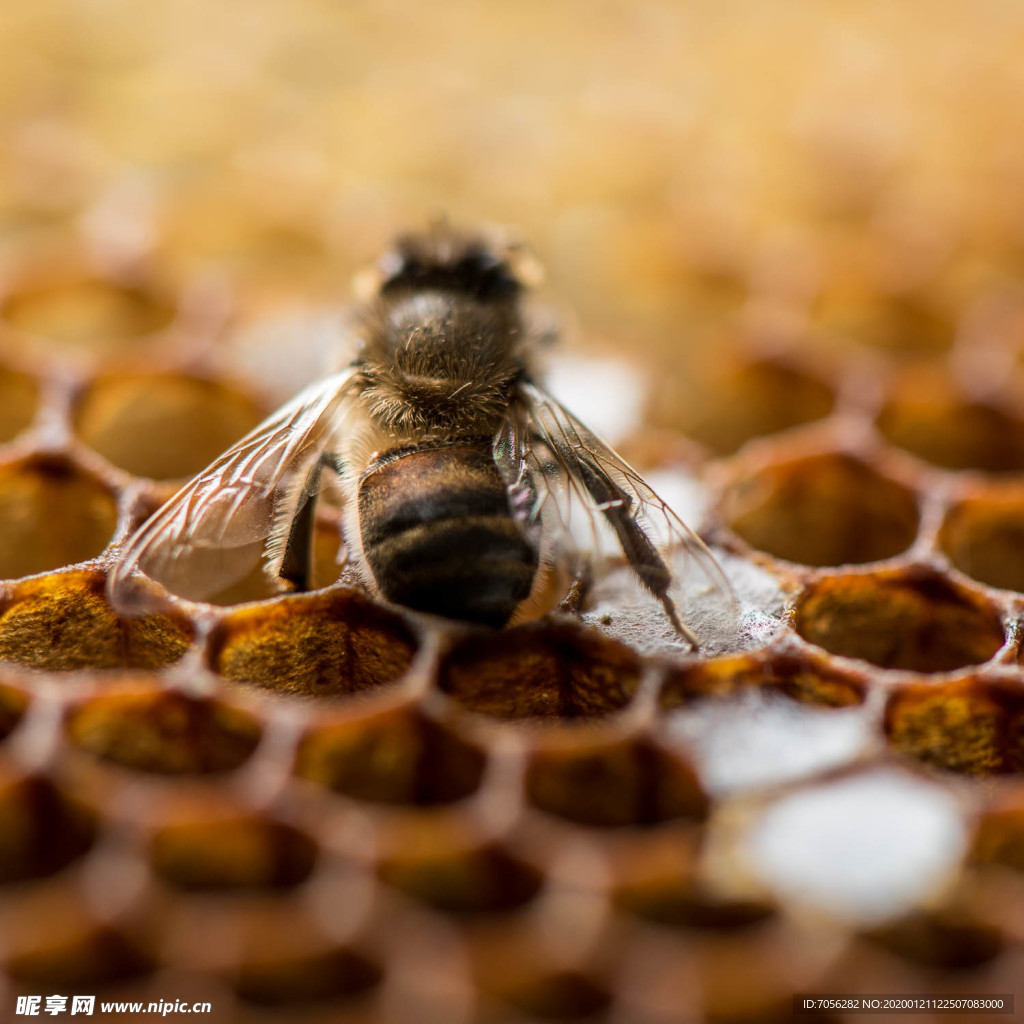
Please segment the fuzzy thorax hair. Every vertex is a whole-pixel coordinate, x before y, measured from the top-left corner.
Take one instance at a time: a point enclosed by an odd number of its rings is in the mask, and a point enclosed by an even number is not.
[[[480,299],[453,291],[433,289],[383,297],[365,316],[361,357],[362,399],[371,417],[384,429],[433,437],[494,432],[507,408],[513,386],[525,371],[522,352],[523,330],[517,304],[509,300]]]

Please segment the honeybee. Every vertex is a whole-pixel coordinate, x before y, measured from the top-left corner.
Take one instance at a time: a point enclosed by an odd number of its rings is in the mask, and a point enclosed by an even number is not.
[[[181,489],[128,540],[110,578],[110,593],[115,606],[138,612],[149,583],[139,588],[141,576],[186,599],[204,600],[240,579],[258,562],[282,590],[308,590],[315,504],[328,474],[342,497],[342,523],[347,555],[371,593],[410,609],[492,627],[503,627],[544,578],[543,569],[583,553],[569,523],[574,506],[609,531],[642,586],[659,601],[676,632],[696,649],[699,641],[676,610],[674,557],[691,555],[714,586],[727,593],[730,587],[707,547],[632,468],[539,384],[535,366],[540,334],[526,307],[522,249],[511,240],[439,227],[400,238],[379,263],[373,295],[355,318],[353,357],[345,369],[306,388]]]

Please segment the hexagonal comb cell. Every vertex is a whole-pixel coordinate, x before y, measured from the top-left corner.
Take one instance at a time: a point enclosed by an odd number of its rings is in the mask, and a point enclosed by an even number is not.
[[[344,947],[337,947],[311,952],[305,956],[296,951],[277,957],[257,951],[238,973],[233,985],[241,998],[249,1002],[270,1006],[320,1000],[335,1000],[358,996],[378,985],[382,976],[381,968],[367,956]],[[273,944],[278,936],[266,935],[265,940]],[[289,933],[289,947],[294,948],[294,935]]]
[[[501,1000],[517,1010],[528,1015],[529,1019],[554,1020],[593,1019],[608,1008],[612,1000],[608,987],[597,979],[577,971],[542,972],[532,975],[524,975],[500,985],[496,993]]]
[[[1006,944],[1006,937],[995,926],[975,919],[967,912],[957,909],[945,909],[940,911],[923,911],[912,914],[893,923],[871,931],[869,935],[875,941],[908,960],[944,971],[959,970],[974,967],[991,961],[1001,953]]]
[[[41,777],[18,775],[5,768],[0,776],[0,882],[7,883],[50,875],[79,858],[92,846],[95,832],[95,816],[89,808],[60,790],[52,781]]]
[[[702,819],[708,811],[708,800],[692,767],[680,757],[671,755],[646,739],[616,740],[580,739],[555,738],[541,743],[530,757],[526,775],[526,795],[533,806],[548,813],[578,824],[599,827],[647,826],[678,818]]]
[[[29,705],[29,700],[27,694],[16,687],[0,684],[0,740],[5,739],[20,723]]]
[[[775,911],[771,904],[756,899],[724,898],[702,888],[699,884],[681,879],[668,877],[621,890],[617,895],[616,905],[640,918],[673,927],[718,930],[738,929],[759,924],[773,915]]]
[[[173,886],[187,890],[285,888],[300,884],[311,874],[316,860],[316,845],[306,834],[284,823],[268,819],[236,807],[181,807],[154,832],[150,844],[150,864],[157,875]]]
[[[376,986],[382,977],[381,968],[367,955],[358,949],[337,942],[322,933],[295,904],[256,904],[251,909],[239,908],[239,947],[234,963],[226,973],[233,988],[245,1001],[269,1006],[329,999],[336,1000],[361,995]]]
[[[1018,792],[993,802],[993,806],[986,808],[978,822],[972,854],[975,862],[982,865],[1002,865],[1024,872],[1024,800]]]
[[[10,441],[33,423],[39,401],[39,383],[35,378],[28,374],[0,367],[0,443]]]
[[[965,398],[947,378],[923,371],[907,379],[889,399],[878,416],[877,425],[882,434],[894,444],[935,465],[952,470],[974,469],[991,473],[1009,473],[1024,470],[1024,420],[999,407]]]
[[[464,835],[449,822],[428,820],[409,822],[389,836],[378,865],[381,878],[432,907],[454,914],[500,913],[522,907],[536,896],[541,887],[542,877],[539,871],[500,843]]]
[[[410,709],[400,708],[370,715],[343,719],[337,723],[316,728],[300,743],[295,770],[297,775],[355,799],[378,803],[426,805],[445,804],[468,797],[478,788],[487,758],[482,750],[450,729]]]
[[[21,335],[24,343],[44,349],[118,352],[129,348],[169,326],[176,317],[175,304],[143,284],[121,284],[100,278],[76,274],[68,267],[48,279],[27,283],[8,294],[0,306],[0,316]]]
[[[800,636],[834,654],[863,659],[879,667],[924,672],[942,672],[987,661],[1002,647],[1004,636],[1000,618],[994,607],[983,597],[957,585],[937,573],[922,569],[825,577],[809,587],[797,602],[793,623]]]
[[[147,687],[93,697],[78,705],[70,714],[67,724],[68,735],[78,747],[101,759],[129,769],[164,774],[207,774],[229,771],[238,767],[252,754],[261,737],[261,726],[251,714],[217,701],[192,697],[178,692]]]
[[[578,628],[548,625],[528,626],[492,635],[472,636],[455,647],[444,658],[439,671],[439,686],[465,708],[501,719],[541,717],[575,718],[604,716],[628,705],[638,685],[641,671],[640,661],[628,648],[593,633],[582,633]]]
[[[919,521],[917,497],[909,488],[885,476],[858,459],[842,453],[826,453],[769,465],[741,476],[725,494],[722,505],[727,524],[752,547],[789,561],[816,566],[833,566],[876,561],[893,557],[908,548],[915,538]]]
[[[149,939],[144,928],[121,927],[98,920],[80,892],[62,884],[36,893],[27,892],[24,898],[2,914],[5,938],[4,965],[12,978],[30,989],[93,988],[138,977],[151,971],[154,961]]]
[[[77,932],[67,921],[66,913],[61,913],[61,932],[50,944],[40,941],[26,949],[16,948],[7,961],[7,969],[12,978],[29,987],[94,987],[128,979],[147,973],[152,969],[152,960],[145,951],[110,927],[98,926],[88,931]]]
[[[86,668],[160,668],[179,659],[191,642],[193,629],[186,619],[169,615],[122,618],[115,613],[106,599],[105,580],[101,573],[82,571],[57,574],[21,582],[0,604],[0,657],[26,665],[55,670]]]
[[[642,919],[675,928],[738,929],[764,921],[776,911],[766,900],[729,895],[716,891],[697,875],[698,842],[692,835],[668,833],[643,844],[627,845],[617,857],[613,898],[616,908]]]
[[[85,561],[99,555],[111,540],[117,521],[116,498],[107,487],[62,458],[33,457],[0,467],[0,578],[17,578]]]
[[[666,711],[706,697],[728,697],[750,688],[761,688],[782,693],[800,702],[836,707],[863,704],[867,685],[862,677],[838,669],[819,659],[776,653],[768,658],[745,656],[714,659],[669,670],[662,686],[660,704]]]
[[[949,510],[940,529],[939,544],[954,566],[973,578],[991,586],[1024,592],[1024,489],[1018,485],[1008,485],[962,501]]]
[[[1014,684],[968,678],[944,684],[925,684],[901,686],[889,698],[885,714],[885,728],[888,741],[896,750],[930,764],[949,770],[974,774],[984,774],[1024,770],[1024,690]]]
[[[95,379],[79,399],[74,415],[74,427],[80,439],[115,465],[136,476],[167,480],[193,476],[260,422],[265,411],[247,395],[215,381],[182,374],[124,373]]]
[[[212,642],[211,667],[227,677],[285,692],[324,696],[347,695],[375,689],[398,680],[409,667],[417,646],[416,639],[401,618],[352,591],[318,595],[304,595],[279,600],[273,604],[240,609],[227,615]]]
[[[772,359],[751,361],[727,357],[703,373],[697,371],[691,376],[679,372],[678,366],[658,377],[651,403],[651,418],[656,424],[676,429],[721,455],[732,454],[749,440],[827,417],[835,403],[832,389],[822,381],[794,366]]]
[[[286,200],[283,208],[263,195],[240,196],[237,182],[229,174],[204,172],[202,176],[167,198],[165,233],[161,240],[166,259],[191,265],[214,265],[229,272],[246,311],[277,313],[281,306],[293,306],[298,298],[305,302],[334,301],[345,292],[351,269],[328,242],[324,221],[321,214],[295,216],[291,206],[295,196]]]
[[[854,272],[838,275],[819,297],[813,318],[821,332],[840,341],[873,347],[896,356],[921,357],[939,355],[949,350],[955,337],[955,325],[937,295],[918,283],[908,288],[901,283],[895,288],[890,287],[891,282],[879,280],[874,266],[881,262],[876,255],[871,271],[850,268]]]

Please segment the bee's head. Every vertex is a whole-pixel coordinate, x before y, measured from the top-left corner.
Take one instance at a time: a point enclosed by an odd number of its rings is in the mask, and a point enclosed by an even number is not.
[[[440,290],[484,302],[501,302],[516,301],[526,286],[536,283],[541,275],[539,265],[519,240],[498,231],[469,233],[455,230],[443,223],[425,232],[401,236],[379,261],[373,276],[372,285],[379,295],[389,297],[410,291]]]

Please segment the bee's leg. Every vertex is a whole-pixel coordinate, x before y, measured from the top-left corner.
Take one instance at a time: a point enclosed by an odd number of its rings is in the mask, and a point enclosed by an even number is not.
[[[661,604],[676,633],[689,643],[694,653],[699,649],[699,642],[696,636],[683,622],[669,593],[672,576],[670,569],[647,534],[634,517],[630,497],[596,464],[576,454],[580,477],[592,497],[615,532],[630,565],[642,584]]]
[[[571,580],[569,587],[558,607],[559,611],[576,616],[579,616],[593,583],[593,570],[589,559],[580,558],[574,560],[570,566]]]
[[[341,464],[337,456],[326,452],[318,458],[307,475],[299,505],[290,527],[278,573],[281,579],[291,584],[295,590],[302,591],[310,589],[311,580],[316,501],[324,468],[329,467],[340,473]]]

